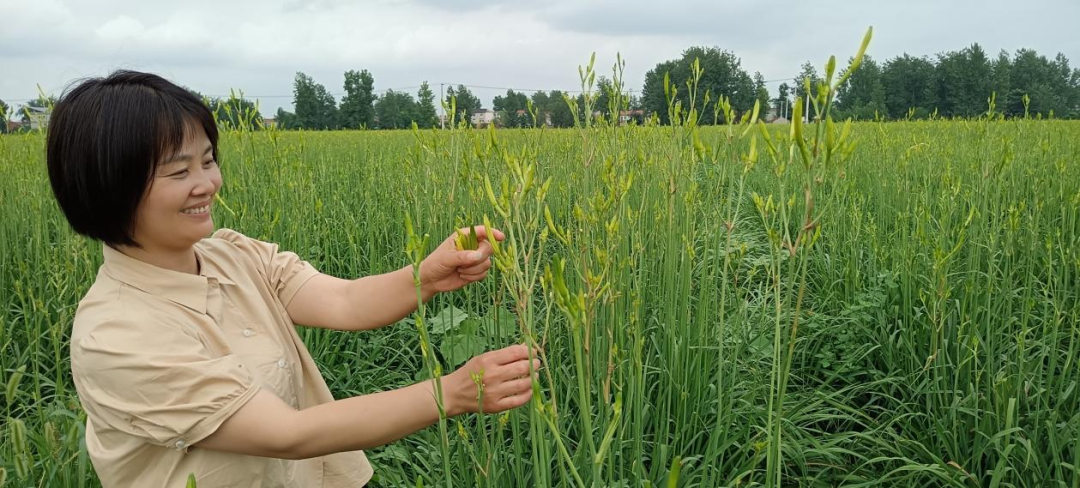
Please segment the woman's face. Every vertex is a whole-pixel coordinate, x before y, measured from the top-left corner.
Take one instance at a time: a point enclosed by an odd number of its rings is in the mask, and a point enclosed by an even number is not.
[[[214,159],[211,144],[202,127],[193,124],[183,145],[176,155],[158,165],[150,186],[136,212],[134,239],[145,249],[183,249],[193,245],[213,232],[213,223],[210,212],[215,194],[222,184],[221,176],[217,163]]]

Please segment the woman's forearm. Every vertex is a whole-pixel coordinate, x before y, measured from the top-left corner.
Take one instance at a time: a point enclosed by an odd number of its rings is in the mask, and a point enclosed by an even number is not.
[[[368,449],[384,445],[412,434],[438,422],[439,414],[432,381],[425,381],[404,388],[344,399],[310,408],[296,413],[293,442],[289,449],[289,457],[300,459],[314,457],[337,452]],[[445,405],[448,417],[461,413],[448,397]],[[449,377],[443,377],[444,385]]]
[[[430,426],[439,421],[439,411],[432,381],[426,381],[403,388],[334,401],[297,411],[267,389],[262,389],[207,437],[196,443],[193,447],[258,456],[291,459],[303,459],[339,452],[365,449],[387,444]],[[539,360],[529,359],[533,354],[525,345],[514,345],[474,357],[459,369],[440,378],[443,395],[443,407],[448,418],[468,412],[496,413],[524,405],[531,398],[534,378],[528,376],[540,366]]]
[[[364,277],[352,281],[348,284],[346,294],[352,317],[351,323],[355,329],[362,330],[374,329],[395,323],[417,310],[417,296],[414,284],[412,267],[410,266],[392,272]],[[430,300],[435,293],[422,288],[421,297],[424,302]]]

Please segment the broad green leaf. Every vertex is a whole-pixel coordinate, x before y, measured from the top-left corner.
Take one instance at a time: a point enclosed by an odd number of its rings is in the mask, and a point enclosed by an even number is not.
[[[428,319],[430,333],[438,335],[447,333],[457,328],[468,316],[466,312],[450,305],[433,317]]]
[[[516,317],[508,311],[494,308],[487,316],[482,319],[482,330],[487,334],[496,334],[501,337],[507,337],[515,335],[517,331]]]
[[[440,345],[440,351],[451,367],[456,368],[474,356],[481,354],[487,350],[488,342],[486,338],[474,334],[466,335],[455,334],[446,335]]]

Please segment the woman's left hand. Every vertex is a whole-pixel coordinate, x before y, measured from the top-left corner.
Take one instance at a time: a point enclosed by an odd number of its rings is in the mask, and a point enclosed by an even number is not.
[[[456,246],[456,233],[448,237],[430,254],[422,262],[420,268],[420,279],[422,289],[428,290],[430,294],[457,290],[468,284],[485,278],[492,264],[489,258],[493,252],[489,239],[493,237],[499,241],[505,240],[505,235],[497,229],[487,229],[483,226],[475,226],[478,250],[458,250]],[[470,232],[470,228],[463,228],[459,231],[467,236]]]

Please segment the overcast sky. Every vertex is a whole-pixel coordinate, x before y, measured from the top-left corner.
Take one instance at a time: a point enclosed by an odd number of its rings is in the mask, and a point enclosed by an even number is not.
[[[326,0],[194,0],[164,2],[145,0],[0,0],[0,99],[16,106],[37,95],[37,84],[48,94],[58,94],[75,79],[104,75],[117,68],[151,71],[208,95],[227,95],[232,87],[260,99],[263,114],[269,116],[281,105],[291,111],[293,77],[298,70],[310,75],[341,100],[344,71],[366,69],[374,74],[376,90],[403,89],[414,94],[421,81],[429,81],[438,96],[439,83],[472,85],[486,106],[507,87],[522,90],[578,89],[578,68],[596,51],[599,74],[609,74],[617,52],[626,60],[625,78],[630,88],[640,90],[646,70],[694,45],[715,46],[735,52],[750,75],[759,70],[768,81],[794,77],[807,59],[820,68],[832,53],[842,62],[854,53],[868,25],[875,28],[869,53],[880,61],[904,53],[931,56],[979,42],[990,56],[1027,47],[1049,57],[1063,52],[1075,67],[1080,64],[1080,0],[911,0],[813,1],[775,0],[770,2],[679,0],[523,0],[512,2],[469,0],[388,0],[366,1]],[[774,95],[778,80],[768,83]]]

